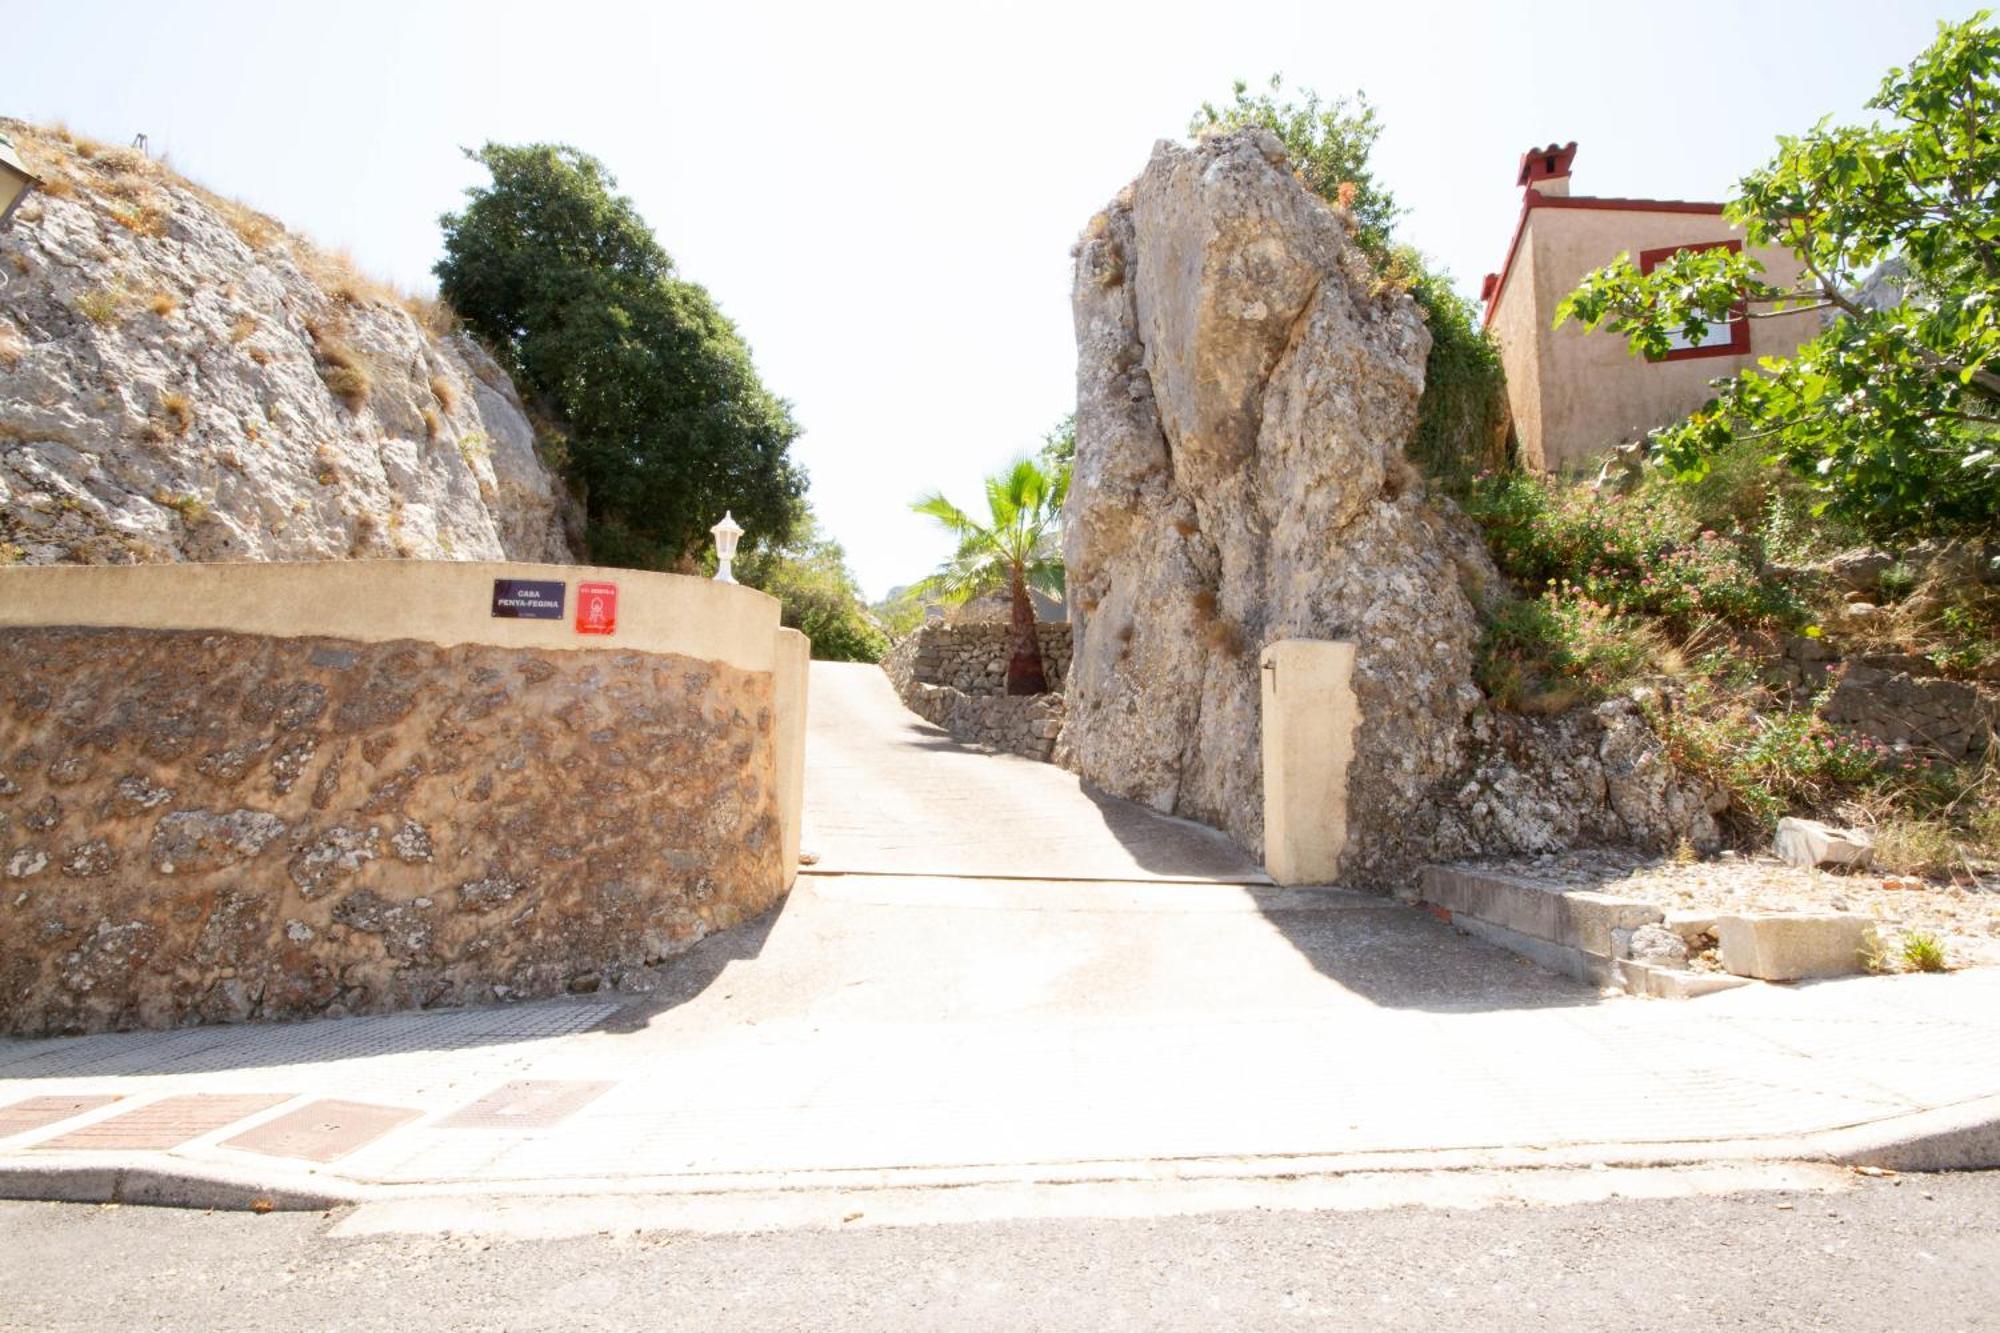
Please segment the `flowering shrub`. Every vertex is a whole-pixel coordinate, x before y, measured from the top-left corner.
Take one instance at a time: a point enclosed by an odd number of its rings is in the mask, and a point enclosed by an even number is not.
[[[1646,626],[1563,580],[1539,596],[1511,602],[1494,615],[1482,638],[1475,671],[1477,681],[1498,706],[1511,710],[1543,712],[1559,710],[1589,695],[1602,695],[1657,669],[1662,644]]]
[[[1872,788],[1885,780],[1892,757],[1877,741],[1842,733],[1816,714],[1813,708],[1755,708],[1748,698],[1698,679],[1690,683],[1684,697],[1670,705],[1655,699],[1646,705],[1648,717],[1672,761],[1684,771],[1701,776],[1730,793],[1734,806],[1765,827],[1793,809],[1824,811],[1838,798],[1858,788]]]
[[[1585,488],[1517,472],[1477,477],[1466,499],[1466,510],[1482,527],[1498,565],[1519,584],[1542,589],[1568,587],[1619,614],[1663,617],[1684,629],[1707,617],[1746,627],[1796,621],[1800,610],[1788,587],[1761,572],[1752,554],[1738,541],[1699,526],[1672,495],[1651,490],[1636,496],[1597,496]]]

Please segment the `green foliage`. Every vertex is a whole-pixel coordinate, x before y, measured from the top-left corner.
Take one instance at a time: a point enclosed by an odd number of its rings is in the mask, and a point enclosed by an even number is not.
[[[789,539],[777,546],[768,544],[739,558],[734,567],[739,581],[776,597],[781,603],[781,624],[804,632],[811,641],[812,655],[817,660],[877,662],[889,651],[890,638],[866,610],[840,544],[825,535],[810,511]]]
[[[1009,590],[1015,641],[1007,675],[1008,694],[1034,694],[1046,689],[1029,590],[1032,586],[1059,600],[1064,594],[1064,573],[1059,544],[1059,525],[1071,475],[1067,465],[1049,466],[1025,456],[985,481],[988,521],[978,521],[936,491],[914,502],[912,510],[935,520],[957,540],[958,546],[943,568],[916,586],[916,593],[955,605],[994,588]]]
[[[1482,528],[1498,566],[1521,586],[1540,589],[1557,588],[1600,604],[1617,614],[1656,617],[1684,635],[1710,620],[1744,628],[1797,622],[1802,613],[1790,589],[1760,568],[1750,544],[1702,527],[1670,491],[1616,496],[1594,495],[1589,488],[1518,471],[1476,477],[1465,499],[1466,510]]]
[[[1015,585],[1035,588],[1060,600],[1064,591],[1064,572],[1058,542],[1061,507],[1068,491],[1068,470],[1045,467],[1034,458],[1022,458],[985,480],[988,520],[980,522],[935,491],[913,503],[912,511],[934,519],[959,542],[954,554],[939,571],[916,585],[914,591],[955,606],[989,591],[1009,589]]]
[[[1509,464],[1509,421],[1504,374],[1497,346],[1481,327],[1477,307],[1459,294],[1446,276],[1427,267],[1414,250],[1399,251],[1404,269],[1411,274],[1410,290],[1432,335],[1416,429],[1407,449],[1410,459],[1453,494],[1462,496],[1475,474]]]
[[[1313,89],[1298,89],[1295,101],[1285,99],[1282,75],[1272,74],[1265,89],[1252,96],[1245,81],[1234,81],[1231,101],[1220,107],[1206,101],[1191,119],[1187,131],[1191,138],[1256,126],[1271,130],[1285,145],[1293,167],[1302,183],[1317,195],[1346,209],[1354,218],[1360,238],[1373,250],[1386,248],[1399,209],[1389,191],[1376,182],[1368,160],[1381,131],[1376,112],[1360,92],[1351,101],[1341,96],[1325,102]]]
[[[1871,789],[1883,781],[1891,760],[1879,744],[1841,731],[1819,716],[1814,707],[1787,708],[1737,687],[1725,687],[1696,676],[1672,707],[1657,698],[1648,703],[1648,717],[1670,760],[1683,771],[1706,779],[1729,794],[1733,808],[1747,815],[1756,827],[1767,830],[1787,811],[1830,812],[1836,801],[1858,789]]]
[[[1558,713],[1589,697],[1602,697],[1656,672],[1662,645],[1656,633],[1639,618],[1623,615],[1561,583],[1537,597],[1516,599],[1499,608],[1489,620],[1477,650],[1474,678],[1496,706],[1509,711],[1546,714]]]
[[[904,587],[896,590],[882,601],[870,608],[872,614],[883,627],[892,641],[898,641],[922,625],[926,617],[925,601],[919,588]]]
[[[748,528],[746,552],[761,542],[783,542],[801,518],[805,478],[788,454],[798,430],[787,405],[762,386],[741,336],[702,287],[677,277],[671,261],[600,162],[566,145],[487,146],[469,155],[489,170],[492,184],[471,188],[465,208],[442,218],[445,256],[436,267],[441,293],[524,387],[545,401],[568,426],[565,474],[585,501],[590,555],[597,563],[667,569],[689,559],[709,542],[708,529],[727,508]]]
[[[1940,24],[1939,38],[1906,69],[1891,70],[1868,106],[1896,117],[1890,126],[1831,127],[1824,120],[1803,136],[1781,139],[1777,157],[1745,178],[1727,212],[1750,245],[1789,249],[1803,269],[1798,284],[1774,284],[1754,256],[1720,249],[1682,253],[1642,275],[1626,256],[1590,275],[1559,307],[1557,318],[1624,333],[1634,355],[1660,356],[1674,333],[1696,338],[1707,323],[1819,308],[1839,317],[1789,358],[1765,358],[1758,368],[1719,384],[1719,397],[1690,419],[1655,433],[1661,457],[1681,475],[1700,478],[1720,453],[1749,440],[1812,485],[1820,510],[1886,540],[1935,533],[2000,533],[2000,190],[2000,137],[2000,35],[1984,11],[1962,24]],[[1893,256],[1907,269],[1899,299],[1884,309],[1863,305],[1853,295],[1874,266]]]
[[[1067,469],[1073,465],[1076,448],[1076,428],[1075,417],[1073,413],[1063,416],[1045,435],[1043,445],[1036,455],[1043,467],[1053,475],[1055,469]]]
[[[1393,244],[1393,227],[1400,212],[1390,192],[1376,181],[1368,160],[1382,129],[1376,113],[1363,94],[1326,101],[1311,89],[1299,89],[1294,100],[1286,100],[1281,76],[1272,75],[1265,90],[1252,97],[1244,81],[1234,83],[1232,101],[1220,108],[1206,102],[1191,120],[1188,133],[1197,136],[1255,126],[1271,130],[1284,145],[1296,175],[1309,190],[1346,211],[1353,221],[1356,238],[1373,259],[1387,284],[1410,291],[1433,335],[1418,423],[1407,451],[1413,462],[1455,494],[1479,471],[1506,462],[1508,424],[1504,376],[1496,346],[1481,327],[1476,307],[1457,293],[1446,275],[1432,268],[1415,249]]]
[[[1921,930],[1911,930],[1903,933],[1898,949],[1901,964],[1908,970],[1928,973],[1945,972],[1948,967],[1945,949],[1942,941],[1933,933]]]

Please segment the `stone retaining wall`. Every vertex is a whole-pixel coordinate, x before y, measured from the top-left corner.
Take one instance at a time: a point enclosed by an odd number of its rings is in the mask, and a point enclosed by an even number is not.
[[[932,622],[918,628],[896,645],[885,665],[892,676],[952,687],[971,696],[1005,696],[1005,669],[1011,656],[1011,625],[980,623],[952,625]],[[1071,627],[1066,623],[1039,623],[1036,628],[1049,690],[1062,692],[1073,653]]]
[[[929,623],[910,634],[897,644],[882,665],[906,707],[963,742],[1045,761],[1050,760],[1065,721],[1065,701],[1059,691],[1069,664],[1071,641],[1069,624],[1047,623],[1036,626],[1051,694],[1008,697],[1003,691],[1011,628],[1005,625]]]
[[[665,654],[568,652],[212,633],[50,628],[9,631],[0,645],[0,1030],[26,1035],[377,1011],[591,990],[766,908],[784,887],[771,676]]]
[[[1926,658],[1902,653],[1858,654],[1844,659],[1825,641],[1801,636],[1788,640],[1776,674],[1782,682],[1814,695],[1833,686],[1820,711],[1826,719],[1884,743],[1934,749],[1955,760],[1982,755],[2000,730],[2000,682],[1977,682],[1940,678]]]
[[[262,566],[0,571],[0,1032],[39,1035],[262,1018],[295,1018],[534,997],[604,988],[774,904],[795,874],[805,682],[803,638],[778,628],[776,603],[749,590],[627,571],[382,562],[371,569]],[[616,634],[578,634],[567,621],[490,618],[494,571],[574,582],[578,574],[614,577],[623,587]],[[232,614],[258,631],[199,625]],[[310,622],[340,628],[341,634],[300,632]],[[37,623],[59,613],[90,623]]]

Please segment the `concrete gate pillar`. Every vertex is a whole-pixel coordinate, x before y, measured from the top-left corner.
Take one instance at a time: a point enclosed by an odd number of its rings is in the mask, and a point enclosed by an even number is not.
[[[1272,878],[1282,885],[1333,883],[1347,839],[1347,782],[1358,710],[1351,683],[1356,645],[1338,641],[1284,640],[1267,645],[1261,656],[1261,712],[1265,866]]]

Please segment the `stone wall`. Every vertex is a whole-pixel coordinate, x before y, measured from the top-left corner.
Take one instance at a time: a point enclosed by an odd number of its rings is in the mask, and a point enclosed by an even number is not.
[[[767,595],[735,585],[647,572],[519,564],[398,561],[0,568],[0,1032],[43,1033],[346,1013],[525,997],[619,985],[639,969],[774,903],[793,882],[801,814],[807,645]],[[614,625],[495,615],[496,578],[555,584],[566,608],[580,608],[584,583],[615,585]]]
[[[975,623],[948,624],[932,622],[919,627],[897,644],[884,666],[892,675],[951,687],[972,696],[1000,696],[1005,694],[1005,670],[1011,654],[1011,626],[1007,624]],[[1073,653],[1071,627],[1065,623],[1042,623],[1035,626],[1050,691],[1061,692]]]
[[[986,623],[945,624],[930,622],[902,639],[882,663],[904,705],[965,743],[1049,761],[1061,734],[1066,713],[1061,688],[1070,663],[1071,634],[1069,624],[1037,624],[1037,632],[1051,693],[1035,696],[1007,696],[1004,692],[1011,626]]]
[[[169,630],[12,628],[0,643],[0,1031],[31,1035],[364,1012],[593,990],[765,909],[785,890],[772,674],[684,656]]]
[[[1815,696],[1831,688],[1819,710],[1825,719],[1889,745],[1933,750],[1955,761],[1984,754],[2000,729],[2000,690],[1995,683],[1940,678],[1928,659],[1900,652],[1857,653],[1844,657],[1824,640],[1798,636],[1787,641],[1777,672],[1780,681]]]

